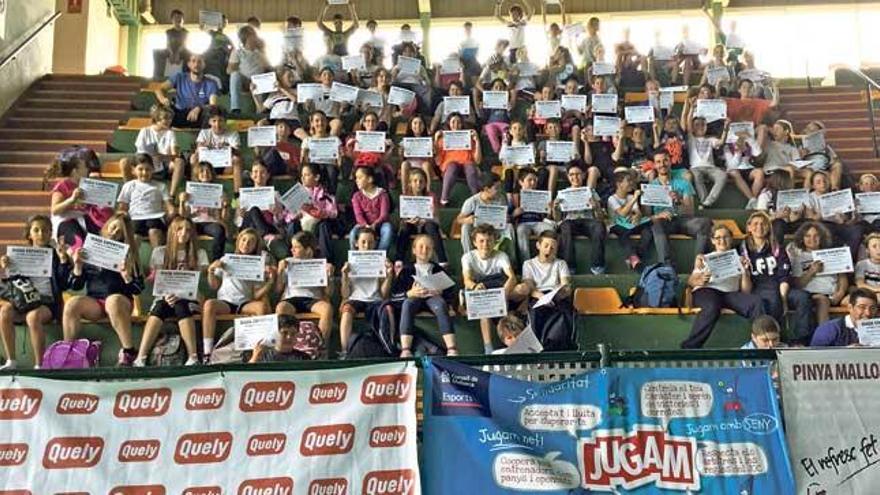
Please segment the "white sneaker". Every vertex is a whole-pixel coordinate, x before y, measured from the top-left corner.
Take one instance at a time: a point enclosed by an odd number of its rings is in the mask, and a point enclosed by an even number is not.
[[[199,365],[199,361],[197,357],[191,356],[190,356],[184,365],[187,366]]]
[[[749,199],[745,207],[745,209],[750,210],[756,209],[757,205],[757,198],[753,198]]]
[[[139,357],[134,360],[132,364],[133,367],[140,368],[146,367],[146,362],[145,358],[141,357]]]
[[[0,367],[0,371],[5,371],[17,369],[17,362],[14,360],[8,360],[1,366]]]

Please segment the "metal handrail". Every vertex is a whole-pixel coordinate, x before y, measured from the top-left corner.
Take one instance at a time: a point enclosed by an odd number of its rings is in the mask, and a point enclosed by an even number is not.
[[[880,90],[880,85],[857,67],[849,67],[850,71],[860,77],[866,83],[867,103],[867,108],[872,134],[872,140],[875,158],[880,158],[880,147],[878,147],[878,140],[876,130],[876,126],[874,114],[874,102],[872,92],[874,88]]]
[[[33,32],[29,35],[8,55],[0,62],[0,71],[9,63],[17,58],[18,54],[22,51],[49,25],[53,23],[56,19],[62,15],[61,11],[57,11],[51,15]]]

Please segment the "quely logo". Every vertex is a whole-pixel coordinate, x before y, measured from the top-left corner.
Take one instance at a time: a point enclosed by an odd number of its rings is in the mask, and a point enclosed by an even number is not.
[[[98,464],[101,458],[104,446],[104,438],[96,437],[57,437],[52,439],[47,443],[42,461],[43,468],[51,469],[91,468]]]
[[[166,495],[166,488],[162,485],[140,485],[138,486],[117,486],[110,490],[110,495]]]
[[[15,466],[23,464],[27,456],[29,449],[29,445],[22,443],[9,443],[7,444],[0,444],[0,466],[4,467],[11,466]]]
[[[34,495],[28,490],[0,490],[0,495]]]
[[[159,440],[151,439],[153,440],[130,440],[122,443],[118,452],[118,462],[148,462],[156,459],[160,450],[160,444]]]
[[[347,453],[352,450],[355,431],[355,427],[351,424],[338,424],[334,425],[326,425],[310,427],[304,430],[300,447],[300,455],[307,456],[335,455]]]
[[[191,487],[184,490],[181,495],[222,495],[222,491],[221,487],[217,486],[205,486],[201,487]]]
[[[94,413],[97,409],[99,402],[99,397],[91,394],[75,393],[67,393],[60,397],[56,407],[56,413],[60,415],[86,415]]]
[[[348,481],[344,478],[329,478],[325,479],[313,480],[310,484],[307,493],[309,495],[348,495]]]
[[[400,425],[396,426],[385,426],[373,428],[370,433],[370,446],[374,448],[387,447],[398,447],[403,445],[406,441],[407,431],[405,426]]]
[[[247,455],[252,457],[256,456],[277,455],[283,452],[285,448],[287,438],[285,434],[280,433],[274,434],[256,434],[250,437],[247,444]]]
[[[169,410],[172,393],[169,388],[155,388],[153,389],[145,389],[121,391],[117,394],[114,407],[114,416],[122,418],[145,417],[156,417],[164,415]]]
[[[43,395],[41,391],[36,389],[2,389],[0,392],[0,420],[12,420],[29,419],[33,417],[37,412],[41,403]]]
[[[242,482],[238,489],[238,495],[288,495],[292,494],[294,484],[292,479],[288,477],[269,478],[248,480]]]
[[[317,384],[312,387],[309,396],[309,402],[312,404],[320,404],[339,403],[345,400],[347,393],[347,384],[339,382],[341,383],[335,383]]]
[[[175,450],[174,459],[177,464],[202,464],[222,462],[229,456],[233,437],[229,432],[210,432],[208,433],[194,433],[182,435],[178,440]]]
[[[244,412],[279,411],[288,409],[292,406],[295,389],[294,383],[287,381],[277,381],[275,382],[252,382],[247,384],[242,388],[239,406],[240,410]]]
[[[224,389],[220,388],[209,388],[205,389],[193,389],[188,393],[185,404],[186,410],[212,410],[222,408],[226,393]]]
[[[391,375],[370,376],[364,381],[361,392],[361,402],[365,404],[377,404],[400,403],[405,402],[408,398],[412,389],[411,376],[407,374],[395,374]]]
[[[413,493],[415,483],[413,470],[396,470],[374,471],[367,474],[363,481],[362,492],[366,495],[407,495]]]

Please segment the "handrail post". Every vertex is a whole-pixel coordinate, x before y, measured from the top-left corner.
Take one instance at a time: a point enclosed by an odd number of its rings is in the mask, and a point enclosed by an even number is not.
[[[880,148],[878,148],[878,141],[876,133],[876,129],[874,113],[874,108],[872,90],[871,84],[866,82],[867,100],[867,108],[871,125],[872,136],[872,140],[875,158],[880,158]]]
[[[610,363],[610,359],[607,346],[605,343],[598,343],[596,347],[598,352],[599,352],[600,356],[599,364],[600,368],[604,368],[608,367]]]

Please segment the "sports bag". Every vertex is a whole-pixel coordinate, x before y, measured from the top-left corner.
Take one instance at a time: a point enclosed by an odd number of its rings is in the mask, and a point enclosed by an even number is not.
[[[80,339],[73,341],[61,341],[51,344],[44,353],[41,366],[45,369],[75,369],[92,368],[97,366],[99,361],[102,345],[100,341],[90,341],[87,339]]]
[[[681,283],[675,270],[670,264],[656,263],[645,268],[633,293],[624,302],[624,306],[635,307],[661,308],[680,307],[677,296],[681,291]]]

